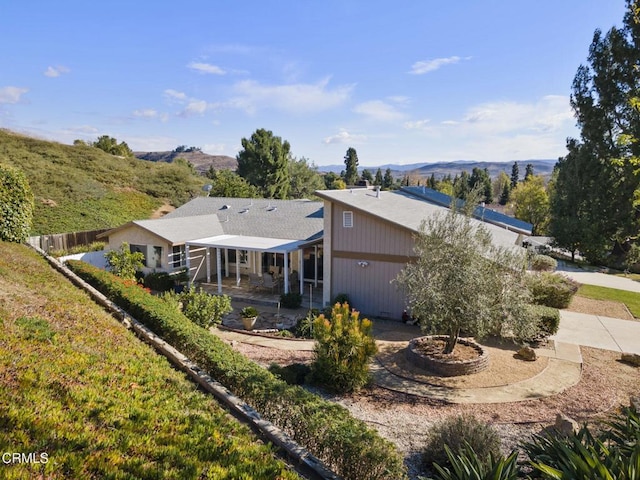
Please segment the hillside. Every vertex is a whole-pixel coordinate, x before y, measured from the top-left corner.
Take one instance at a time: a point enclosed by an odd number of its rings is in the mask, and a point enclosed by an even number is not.
[[[166,151],[164,152],[133,152],[137,159],[155,162],[162,162],[171,163],[177,158],[183,158],[193,165],[198,172],[205,174],[211,166],[216,170],[225,169],[236,170],[237,166],[237,160],[232,157],[221,155],[210,155],[199,151],[185,152]]]
[[[165,202],[177,207],[200,193],[205,180],[185,165],[148,162],[133,158],[126,158],[110,155],[96,148],[85,146],[72,146],[25,136],[0,129],[0,162],[20,168],[25,172],[35,197],[35,209],[32,235],[99,229],[117,226],[131,220],[148,218],[152,212]]]
[[[393,164],[387,164],[379,166],[360,166],[359,171],[366,169],[375,174],[379,167],[383,172],[388,168],[390,168],[394,177],[398,178],[408,174],[429,177],[433,173],[438,180],[447,175],[454,177],[464,171],[471,172],[475,167],[483,169],[487,168],[491,177],[496,177],[501,170],[510,175],[514,161],[500,162],[481,162],[461,160],[459,161],[407,164],[408,165]],[[532,163],[536,175],[550,176],[554,166],[557,160],[518,160],[520,175],[524,175],[526,164]],[[327,172],[332,171],[339,174],[345,168],[344,164],[340,165],[331,165],[318,167],[320,171]]]
[[[112,478],[167,479],[238,478],[264,478],[293,480],[299,477],[274,456],[273,449],[256,438],[247,427],[238,423],[208,395],[203,393],[177,370],[56,271],[39,255],[23,245],[0,242],[0,408],[0,451],[36,455],[36,462],[6,462],[0,466],[0,477],[17,479]]]

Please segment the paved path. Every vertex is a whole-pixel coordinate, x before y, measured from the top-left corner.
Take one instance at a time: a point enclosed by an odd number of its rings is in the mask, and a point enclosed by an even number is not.
[[[640,354],[640,321],[625,320],[560,310],[561,319],[559,330],[553,338],[557,341],[615,351]]]
[[[565,275],[580,283],[624,290],[640,293],[640,282],[638,282],[626,277],[601,273],[593,271],[589,271],[576,267],[559,264],[557,272]]]

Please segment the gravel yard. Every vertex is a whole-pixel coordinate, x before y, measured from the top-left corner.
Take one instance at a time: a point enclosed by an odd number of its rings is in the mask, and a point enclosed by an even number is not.
[[[505,453],[515,447],[520,441],[554,423],[556,414],[562,412],[581,422],[600,417],[621,404],[628,404],[630,395],[639,395],[640,370],[620,362],[618,353],[582,347],[582,354],[584,362],[581,380],[578,384],[553,397],[502,404],[449,404],[399,393],[373,386],[356,394],[345,396],[322,395],[341,404],[350,410],[353,415],[377,429],[382,436],[392,441],[405,456],[405,461],[412,480],[424,473],[421,466],[420,452],[426,440],[430,425],[447,416],[470,412],[495,427],[501,436]],[[266,368],[272,362],[280,365],[311,362],[314,353],[307,351],[288,351],[236,342],[232,342],[233,347]]]

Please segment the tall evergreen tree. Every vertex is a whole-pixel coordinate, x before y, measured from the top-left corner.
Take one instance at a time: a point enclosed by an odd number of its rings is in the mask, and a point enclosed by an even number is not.
[[[366,169],[365,168],[362,172],[361,176],[362,180],[365,180],[369,182],[369,184],[373,184],[374,180],[373,175],[370,170]]]
[[[394,183],[394,179],[390,168],[387,168],[384,175],[382,184],[382,188],[386,190],[388,190],[392,188]]]
[[[382,186],[383,182],[383,176],[382,172],[380,168],[378,168],[376,172],[374,181],[374,185],[378,186]]]
[[[526,165],[525,175],[524,177],[524,181],[526,181],[533,177],[534,173],[534,168],[532,164],[530,163]]]
[[[612,28],[605,34],[596,29],[589,51],[588,65],[580,65],[574,79],[571,101],[581,134],[579,139],[569,139],[567,143],[568,154],[558,162],[557,179],[551,204],[552,219],[549,230],[559,245],[572,251],[579,250],[594,262],[606,261],[611,253],[624,255],[637,241],[640,229],[640,73],[637,69],[640,64],[640,1],[628,0],[622,28]]]
[[[358,159],[356,150],[351,147],[347,150],[344,160],[346,168],[344,175],[344,180],[347,185],[355,185],[358,181]]]
[[[437,183],[434,172],[432,173],[428,180],[427,186],[432,189],[436,189]]]
[[[289,168],[290,154],[290,144],[285,139],[284,143],[280,137],[274,136],[272,132],[264,129],[258,129],[252,135],[250,139],[242,138],[241,143],[243,148],[237,155],[237,173],[251,184],[259,188],[265,198],[271,198],[284,199],[288,197],[290,185],[290,172]]]
[[[517,185],[519,181],[519,167],[517,162],[514,162],[513,167],[512,165],[511,182],[511,189],[515,188]]]

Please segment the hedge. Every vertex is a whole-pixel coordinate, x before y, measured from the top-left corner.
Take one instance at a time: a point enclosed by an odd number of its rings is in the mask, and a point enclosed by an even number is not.
[[[80,261],[68,261],[68,266],[77,274],[196,363],[214,378],[252,406],[266,419],[279,427],[298,443],[304,446],[340,476],[346,479],[398,479],[407,478],[401,457],[392,443],[382,438],[363,422],[352,417],[346,408],[325,400],[297,386],[289,385],[242,355],[207,330],[189,321],[184,315],[134,284],[125,281],[107,272]]]

